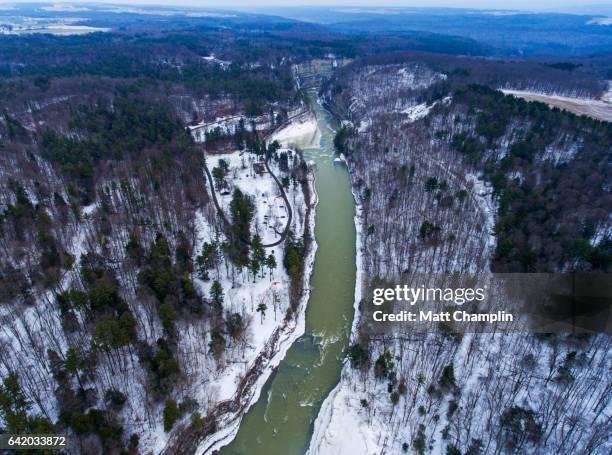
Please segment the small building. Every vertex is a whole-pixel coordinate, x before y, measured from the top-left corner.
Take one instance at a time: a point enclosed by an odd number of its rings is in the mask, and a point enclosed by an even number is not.
[[[257,175],[262,175],[267,172],[266,170],[265,163],[263,162],[255,162],[257,163],[253,163],[253,169],[254,173],[259,174]]]

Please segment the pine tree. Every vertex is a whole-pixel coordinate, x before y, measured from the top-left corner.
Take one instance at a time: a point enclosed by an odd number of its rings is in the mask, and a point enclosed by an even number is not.
[[[19,383],[19,375],[15,372],[9,372],[8,376],[4,378],[3,383],[0,387],[0,419],[4,424],[4,430],[9,433],[31,434],[34,433],[54,433],[53,424],[46,418],[38,416],[28,416],[28,412],[31,408],[31,403],[26,397]]]
[[[230,239],[228,251],[230,259],[240,268],[248,265],[249,258],[250,224],[253,216],[254,208],[253,204],[249,196],[244,194],[237,188],[235,188],[230,206],[230,211],[232,222],[230,233]]]
[[[219,248],[217,242],[214,241],[209,243],[205,241],[202,247],[201,254],[196,257],[196,262],[197,270],[199,278],[205,281],[210,279],[209,275],[209,271],[213,268],[217,266],[219,261]]]
[[[219,281],[215,280],[212,284],[210,294],[211,292],[211,298],[215,306],[219,309],[221,309],[223,304],[224,299],[224,295],[222,286]]]
[[[176,401],[172,399],[166,400],[163,412],[164,430],[165,432],[169,432],[172,428],[174,424],[180,417],[180,411]]]
[[[260,303],[257,307],[256,311],[260,313],[260,322],[263,323],[263,321],[265,318],[265,314],[267,310],[267,305],[264,303]]]
[[[273,271],[277,266],[276,260],[274,255],[272,252],[266,259],[266,265],[269,269],[270,275],[270,280],[271,282],[272,278]]]
[[[258,261],[260,265],[265,264],[266,258],[265,251],[262,244],[260,236],[256,235],[253,239],[252,244],[252,257]]]
[[[12,433],[25,433],[27,429],[27,411],[30,409],[31,405],[23,392],[19,383],[19,378],[17,372],[12,372],[4,379],[2,387],[0,387],[0,413],[8,431]]]
[[[261,263],[255,258],[252,258],[249,262],[249,267],[253,275],[253,282],[257,281],[256,280],[257,275],[261,267]]]
[[[162,325],[168,334],[172,334],[174,330],[174,321],[177,317],[177,313],[171,297],[169,295],[164,301],[158,308],[158,314],[162,323]]]

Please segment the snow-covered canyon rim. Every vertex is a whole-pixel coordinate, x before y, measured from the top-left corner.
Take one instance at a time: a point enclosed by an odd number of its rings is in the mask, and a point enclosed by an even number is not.
[[[502,89],[501,91],[505,94],[525,99],[525,100],[542,102],[550,106],[569,111],[577,115],[585,115],[600,120],[612,122],[612,83],[600,99],[584,98],[566,96],[522,90]]]

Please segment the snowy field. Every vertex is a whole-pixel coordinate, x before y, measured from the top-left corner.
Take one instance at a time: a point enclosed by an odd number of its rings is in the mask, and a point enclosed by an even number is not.
[[[564,96],[550,95],[528,91],[502,89],[504,94],[522,98],[528,101],[537,101],[545,103],[552,107],[556,107],[573,113],[577,115],[585,115],[597,119],[612,122],[612,104],[609,100],[611,98],[609,90],[601,100],[585,98],[577,98]]]

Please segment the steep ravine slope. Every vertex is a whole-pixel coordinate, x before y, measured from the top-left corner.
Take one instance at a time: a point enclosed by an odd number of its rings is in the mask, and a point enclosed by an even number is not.
[[[19,432],[68,432],[74,453],[160,452],[178,426],[202,426],[211,408],[233,396],[256,361],[263,370],[278,346],[278,328],[285,326],[285,338],[299,323],[302,276],[306,276],[304,235],[309,229],[310,193],[307,170],[298,152],[262,145],[273,121],[261,130],[248,126],[258,120],[245,116],[240,103],[194,98],[187,104],[206,107],[206,115],[214,115],[214,109],[245,117],[235,134],[213,135],[206,144],[194,144],[180,118],[186,115],[173,98],[133,87],[122,91],[115,80],[83,80],[76,86],[65,80],[54,81],[49,92],[35,90],[14,100],[0,121],[1,142],[0,241],[3,254],[0,263],[0,393],[2,397],[2,427]],[[269,249],[261,246],[275,242],[289,218],[279,187],[260,160],[267,154],[270,168],[283,183],[292,210],[290,239]],[[224,225],[214,207],[204,171],[204,159],[210,167],[231,226]],[[293,250],[293,261],[286,262],[287,251]]]
[[[453,73],[437,72],[425,62],[414,59],[386,65],[352,63],[336,76],[322,92],[323,100],[346,119],[335,144],[346,157],[362,217],[356,220],[360,227],[358,301],[351,346],[339,385],[326,400],[316,422],[309,454],[433,453],[437,454],[520,453],[610,453],[612,437],[611,337],[604,335],[589,336],[508,334],[414,334],[408,330],[371,334],[361,312],[370,303],[372,283],[400,283],[406,273],[506,271],[510,272],[604,270],[610,267],[611,198],[610,149],[612,126],[506,96],[486,86],[473,84],[460,68]]]

